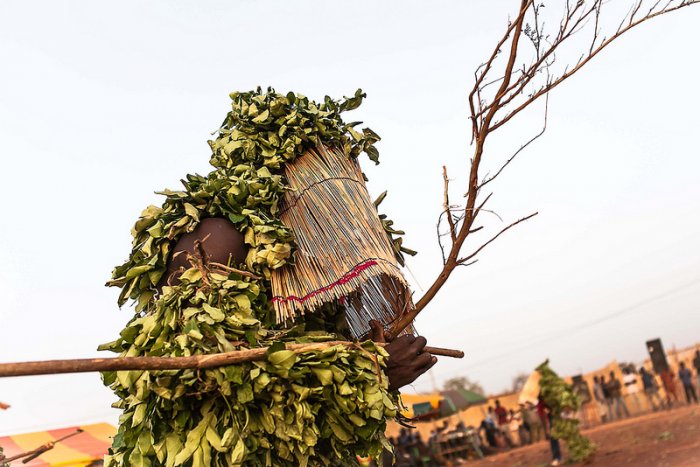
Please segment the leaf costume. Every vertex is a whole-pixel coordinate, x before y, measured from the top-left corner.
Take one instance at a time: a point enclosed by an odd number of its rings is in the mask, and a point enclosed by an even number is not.
[[[580,421],[573,416],[580,407],[581,403],[572,386],[568,384],[551,369],[547,360],[536,368],[541,377],[539,382],[540,388],[540,394],[544,401],[551,410],[551,418],[552,422],[551,437],[565,441],[572,461],[577,462],[585,461],[594,454],[596,447],[591,441],[580,433],[579,425]]]
[[[378,455],[388,444],[384,436],[386,419],[397,414],[397,396],[388,391],[388,381],[382,371],[389,354],[370,342],[296,354],[283,348],[285,343],[336,341],[344,320],[342,303],[330,303],[294,322],[277,323],[269,294],[271,272],[293,262],[294,233],[279,220],[281,198],[287,189],[282,170],[308,149],[322,145],[340,150],[350,159],[364,152],[376,163],[378,136],[369,129],[355,130],[359,122],[344,124],[340,113],[359,107],[365,95],[359,89],[354,96],[338,102],[327,97],[320,105],[294,92],[286,95],[259,90],[231,94],[232,108],[211,144],[213,171],[206,176],[187,175],[181,191],[164,190],[164,205],[146,207],[132,230],[133,248],[127,262],[115,268],[108,285],[122,287],[118,305],[134,300],[137,313],[121,332],[118,339],[99,348],[128,356],[186,356],[270,346],[266,360],[204,370],[124,371],[103,373],[104,382],[120,397],[115,406],[123,410],[119,427],[104,465],[169,466],[284,465],[348,465],[355,462],[355,455]],[[244,236],[248,250],[244,265],[209,265],[193,262],[176,285],[164,285],[159,292],[175,240],[194,230],[203,218],[227,218]],[[401,256],[400,239],[392,239],[397,255]]]

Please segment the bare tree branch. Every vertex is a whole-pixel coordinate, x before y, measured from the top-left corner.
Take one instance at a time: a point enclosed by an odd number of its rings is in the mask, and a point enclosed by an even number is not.
[[[443,165],[444,194],[444,209],[446,213],[449,226],[450,230],[450,236],[453,244],[456,240],[455,225],[454,220],[452,216],[451,207],[449,201],[449,179],[447,173],[447,167]]]
[[[533,217],[539,213],[535,212],[527,216],[519,219],[518,219],[502,229],[495,235],[472,253],[458,260],[458,264],[462,264],[468,261],[473,258],[487,246],[498,238],[502,234],[509,230],[513,227]]]
[[[602,7],[606,0],[565,0],[557,28],[549,35],[540,10],[545,7],[541,1],[520,0],[517,17],[510,21],[485,62],[478,66],[474,74],[474,84],[468,95],[471,127],[471,143],[472,151],[464,206],[460,208],[449,205],[447,169],[443,168],[445,191],[443,203],[444,209],[438,220],[437,231],[444,267],[413,309],[396,321],[389,332],[389,336],[396,336],[424,309],[445,283],[458,265],[474,264],[475,256],[507,230],[533,217],[536,213],[519,219],[501,230],[467,256],[459,253],[470,235],[483,227],[472,227],[480,212],[491,212],[483,209],[491,194],[482,199],[480,190],[500,175],[520,153],[545,132],[547,127],[548,93],[581,69],[610,44],[633,28],[651,19],[700,2],[700,0],[669,0],[661,6],[661,0],[657,0],[642,17],[639,12],[646,11],[645,0],[634,0],[617,28],[606,32],[604,17],[611,9]],[[485,145],[491,135],[536,101],[545,95],[545,118],[542,130],[518,149],[514,154],[503,163],[493,176],[487,175],[480,184],[479,172],[485,156]],[[565,52],[573,37],[592,29],[581,53]],[[447,252],[440,238],[447,235],[440,230],[443,214],[448,219],[451,248]],[[535,51],[520,49],[519,42],[523,35],[529,39]],[[579,57],[574,61],[557,62],[563,57],[573,55]],[[463,213],[459,218],[455,216],[456,211]],[[490,86],[499,84],[495,91]]]
[[[547,127],[548,107],[549,95],[547,95],[545,99],[545,103],[544,118],[543,126],[540,132],[539,132],[519,148],[499,169],[494,175],[484,180],[481,184],[479,188],[482,188],[489,183],[499,176],[504,169],[512,162],[515,157],[536,140],[540,138],[545,132]]]
[[[501,127],[524,109],[567,79],[578,71],[593,58],[615,40],[631,29],[651,19],[664,14],[672,12],[687,6],[698,4],[700,0],[683,1],[679,5],[669,6],[673,2],[669,2],[664,8],[656,11],[638,19],[617,30],[614,34],[603,41],[582,59],[577,62],[575,66],[555,79],[550,83],[540,89],[513,110],[509,112],[505,117],[488,129],[492,132]],[[598,0],[597,3],[603,0]]]
[[[481,107],[481,99],[480,95],[482,82],[489,72],[496,58],[500,52],[501,48],[509,38],[512,32],[515,32],[515,41],[517,42],[523,19],[532,1],[533,0],[522,0],[519,14],[515,21],[510,24],[502,37],[497,44],[488,60],[483,66],[480,73],[475,80],[475,84],[469,95],[469,99],[471,114],[473,134],[471,139],[474,140],[478,134],[477,111],[474,104],[474,95],[479,96],[479,110]]]

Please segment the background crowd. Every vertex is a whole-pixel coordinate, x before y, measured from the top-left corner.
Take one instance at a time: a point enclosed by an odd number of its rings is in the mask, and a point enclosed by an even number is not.
[[[419,430],[403,427],[397,436],[389,439],[395,447],[398,466],[453,465],[492,454],[551,439],[546,406],[541,403],[524,402],[511,407],[505,407],[499,399],[490,399],[494,402],[485,407],[483,418],[478,426],[467,425],[459,420],[451,427],[447,420],[434,422],[429,437],[423,439]],[[690,404],[697,404],[700,387],[700,350],[696,350],[691,358],[677,361],[675,367],[657,373],[649,366],[620,365],[621,375],[616,371],[599,372],[592,376],[592,385],[581,385],[579,395],[583,403],[578,415],[584,426],[591,426],[597,423],[608,423],[653,411],[666,410]],[[560,448],[552,446],[553,451]]]

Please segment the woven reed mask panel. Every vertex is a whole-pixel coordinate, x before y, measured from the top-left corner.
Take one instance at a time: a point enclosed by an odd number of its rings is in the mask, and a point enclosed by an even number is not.
[[[295,264],[275,270],[271,279],[274,303],[278,322],[288,322],[329,302],[336,301],[344,305],[349,326],[354,336],[360,338],[369,331],[368,320],[375,319],[387,325],[412,306],[409,288],[396,262],[389,240],[367,191],[359,164],[336,149],[321,147],[309,151],[285,167],[287,182],[294,190],[286,193],[281,208],[281,221],[294,230],[297,249],[294,259]]]

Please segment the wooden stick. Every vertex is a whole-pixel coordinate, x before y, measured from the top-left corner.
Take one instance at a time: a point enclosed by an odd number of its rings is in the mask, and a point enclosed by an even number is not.
[[[71,437],[84,432],[84,429],[78,429],[73,432],[68,434],[53,441],[51,441],[33,450],[29,451],[7,458],[0,456],[0,461],[7,463],[17,460],[22,459],[22,463],[26,463],[32,460],[46,452],[54,448],[55,444],[65,440]]]
[[[459,350],[427,346],[423,349],[432,355],[449,357],[454,358],[458,358],[460,359],[464,357],[464,351]]]
[[[125,357],[82,359],[56,360],[9,363],[0,364],[0,377],[39,375],[107,371],[152,370],[196,369],[211,368],[264,359],[268,348],[256,348],[245,350],[234,351],[223,353],[182,357]],[[336,345],[344,345],[351,346],[356,344],[348,341],[330,341],[328,342],[301,344],[287,344],[286,348],[296,353],[300,353],[313,350],[323,350]],[[435,355],[456,358],[463,358],[464,353],[458,350],[446,349],[425,346],[425,351]],[[375,345],[386,346],[383,342]]]

